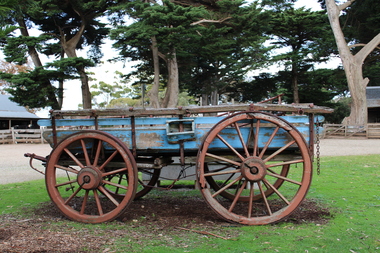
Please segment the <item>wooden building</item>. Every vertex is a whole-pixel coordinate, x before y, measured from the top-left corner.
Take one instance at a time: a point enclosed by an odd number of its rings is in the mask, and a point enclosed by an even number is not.
[[[25,108],[10,100],[8,95],[4,95],[0,94],[0,129],[11,129],[12,127],[17,128],[24,128],[22,129],[31,128],[39,128],[37,124],[38,116],[32,113],[28,112]]]
[[[368,123],[380,123],[380,86],[368,86],[366,89],[367,104],[368,110]]]

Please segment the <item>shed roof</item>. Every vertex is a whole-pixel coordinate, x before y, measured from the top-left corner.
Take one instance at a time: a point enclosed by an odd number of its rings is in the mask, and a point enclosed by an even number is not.
[[[369,86],[367,87],[366,88],[366,95],[367,99],[373,99],[380,100],[380,86]]]
[[[40,118],[36,115],[27,111],[24,107],[20,106],[16,103],[10,100],[10,96],[8,95],[4,95],[0,94],[0,118],[4,118],[15,119],[15,118],[20,119],[18,118],[27,119],[38,119]]]

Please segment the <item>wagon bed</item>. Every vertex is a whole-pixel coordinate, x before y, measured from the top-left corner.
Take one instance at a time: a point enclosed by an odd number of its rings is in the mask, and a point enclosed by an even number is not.
[[[38,121],[40,125],[52,129],[44,132],[44,137],[53,148],[46,161],[46,183],[48,192],[53,202],[67,217],[81,222],[98,223],[114,219],[127,210],[130,202],[147,194],[158,181],[162,170],[173,162],[173,157],[178,157],[183,169],[194,161],[197,183],[206,202],[218,215],[229,221],[252,225],[271,223],[282,219],[295,210],[305,197],[311,181],[314,140],[314,121],[321,121],[320,117],[314,117],[314,113],[330,113],[331,109],[310,104],[285,105],[267,104],[244,105],[213,106],[201,107],[184,107],[169,109],[138,109],[134,108],[122,109],[65,111],[51,111],[51,119]],[[289,114],[280,117],[274,114]],[[33,158],[34,154],[25,154]]]

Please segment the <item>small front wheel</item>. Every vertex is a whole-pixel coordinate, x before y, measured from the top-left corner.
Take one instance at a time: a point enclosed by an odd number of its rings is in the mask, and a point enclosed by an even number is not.
[[[107,133],[95,130],[88,130],[75,133],[66,137],[52,150],[47,163],[45,180],[48,192],[51,199],[58,208],[64,215],[73,220],[86,223],[99,223],[113,220],[123,213],[134,198],[136,192],[137,182],[137,167],[134,159],[131,153],[125,145],[117,138]],[[109,179],[116,177],[124,177],[126,179],[117,182]],[[110,191],[118,193],[123,198],[116,198]]]

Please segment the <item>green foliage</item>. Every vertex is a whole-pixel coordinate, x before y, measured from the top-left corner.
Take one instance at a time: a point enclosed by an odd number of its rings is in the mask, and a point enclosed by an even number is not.
[[[46,64],[47,69],[48,68],[55,68],[57,71],[57,75],[61,77],[59,78],[62,80],[79,78],[77,68],[83,68],[94,67],[95,65],[93,61],[89,59],[87,59],[80,57],[71,57],[69,58],[63,58]]]
[[[261,36],[268,22],[264,22],[267,16],[254,4],[248,6],[243,5],[243,1],[230,1],[222,0],[212,7],[205,5],[208,10],[203,6],[182,6],[166,1],[164,5],[143,3],[139,1],[132,1],[121,7],[119,12],[126,12],[137,20],[129,25],[122,25],[111,31],[111,38],[116,40],[114,46],[120,50],[120,55],[135,60],[141,60],[142,64],[138,64],[136,73],[146,79],[140,79],[139,82],[151,83],[152,67],[152,57],[150,49],[151,37],[155,36],[158,44],[158,50],[168,58],[175,49],[180,69],[180,79],[181,89],[187,89],[191,95],[208,94],[218,89],[221,95],[227,86],[232,83],[241,82],[248,70],[256,68],[260,65],[265,57],[266,50],[262,45],[265,39]],[[161,65],[161,82],[166,83],[168,73],[162,60]],[[142,71],[147,75],[141,75]]]
[[[51,36],[47,35],[41,35],[37,37],[29,36],[9,37],[3,49],[3,54],[4,52],[6,61],[10,62],[14,62],[20,65],[27,63],[27,59],[29,51],[28,51],[30,46],[41,52],[43,49],[47,40],[51,39]]]
[[[79,41],[75,46],[76,49],[82,49],[86,46],[90,46],[89,56],[94,62],[98,63],[102,55],[100,48],[102,41],[108,34],[110,28],[107,28],[105,23],[99,21],[98,17],[105,15],[105,11],[111,6],[115,4],[115,1],[106,0],[100,1],[90,1],[86,0],[74,1],[47,0],[37,2],[33,7],[26,11],[26,14],[33,23],[38,26],[40,31],[49,34],[53,35],[53,38],[58,39],[58,43],[66,42],[73,38],[79,31],[81,26],[85,25],[85,30]],[[56,48],[57,51],[53,51],[54,44],[51,44],[50,50],[45,51],[58,56],[61,52],[61,49]]]
[[[351,109],[351,98],[342,98],[337,101],[333,103],[332,102],[329,106],[334,109],[334,112],[333,113],[324,115],[325,119],[326,122],[336,124],[341,124],[344,118],[348,116],[349,116]]]
[[[378,14],[380,11],[380,5],[379,1],[375,0],[364,0],[360,1],[355,1],[346,9],[345,9],[343,14],[340,18],[343,25],[344,23],[344,33],[348,40],[357,43],[367,43],[373,38],[380,33],[380,26],[379,28],[380,17]]]
[[[261,73],[260,75],[254,76],[251,81],[241,82],[234,86],[228,87],[227,91],[230,93],[229,97],[234,99],[235,101],[249,103],[262,101],[270,97],[277,95],[278,89],[278,83],[275,77],[269,73]]]
[[[332,69],[319,69],[306,71],[301,73],[298,77],[300,103],[313,103],[317,105],[326,106],[330,106],[332,101],[334,97],[339,96],[343,96],[347,95],[348,91],[347,84],[344,71],[340,68],[334,70]],[[278,87],[282,88],[285,95],[285,101],[292,102],[292,93],[291,85],[288,80],[291,79],[291,72],[284,71],[280,71],[276,77],[278,83]]]
[[[55,70],[46,70],[40,67],[25,73],[12,74],[4,73],[0,73],[0,78],[7,81],[7,82],[11,83],[9,88],[5,89],[8,93],[12,95],[11,100],[17,103],[22,106],[27,106],[31,108],[42,108],[46,106],[53,106],[52,102],[47,96],[47,94],[54,93],[58,93],[58,89],[57,89],[52,86],[42,86],[41,84],[48,80],[57,80],[60,78]]]
[[[273,17],[271,21],[272,27],[271,33],[274,41],[271,43],[275,45],[277,49],[287,50],[283,53],[277,54],[272,57],[272,61],[277,63],[280,62],[284,64],[286,73],[279,73],[283,78],[287,78],[287,83],[291,85],[289,90],[293,96],[292,102],[299,102],[303,99],[301,95],[302,89],[312,91],[318,91],[317,87],[312,88],[299,85],[301,76],[311,68],[315,63],[324,62],[328,60],[331,54],[336,53],[336,48],[335,43],[328,20],[327,16],[324,11],[320,11],[316,12],[302,8],[296,9],[289,7],[282,10],[273,12]]]
[[[123,107],[125,106],[120,106],[125,103],[126,105],[131,104],[131,101],[125,101],[128,100],[127,95],[128,97],[131,93],[131,89],[128,87],[116,83],[113,85],[108,84],[102,81],[98,83],[100,84],[95,84],[90,87],[94,90],[91,93],[93,100],[98,107],[103,108],[107,107],[108,108],[117,108]],[[102,101],[98,103],[96,97],[100,97]]]
[[[289,52],[277,55],[272,59],[276,62],[279,61],[284,61],[289,65],[295,64],[300,66],[307,64],[318,62],[323,62],[327,60],[331,53],[337,53],[334,38],[331,31],[326,13],[323,11],[313,11],[302,8],[298,9],[290,8],[283,11],[274,13],[274,16],[271,21],[272,27],[272,31],[275,41],[272,43],[279,48],[290,48]]]

